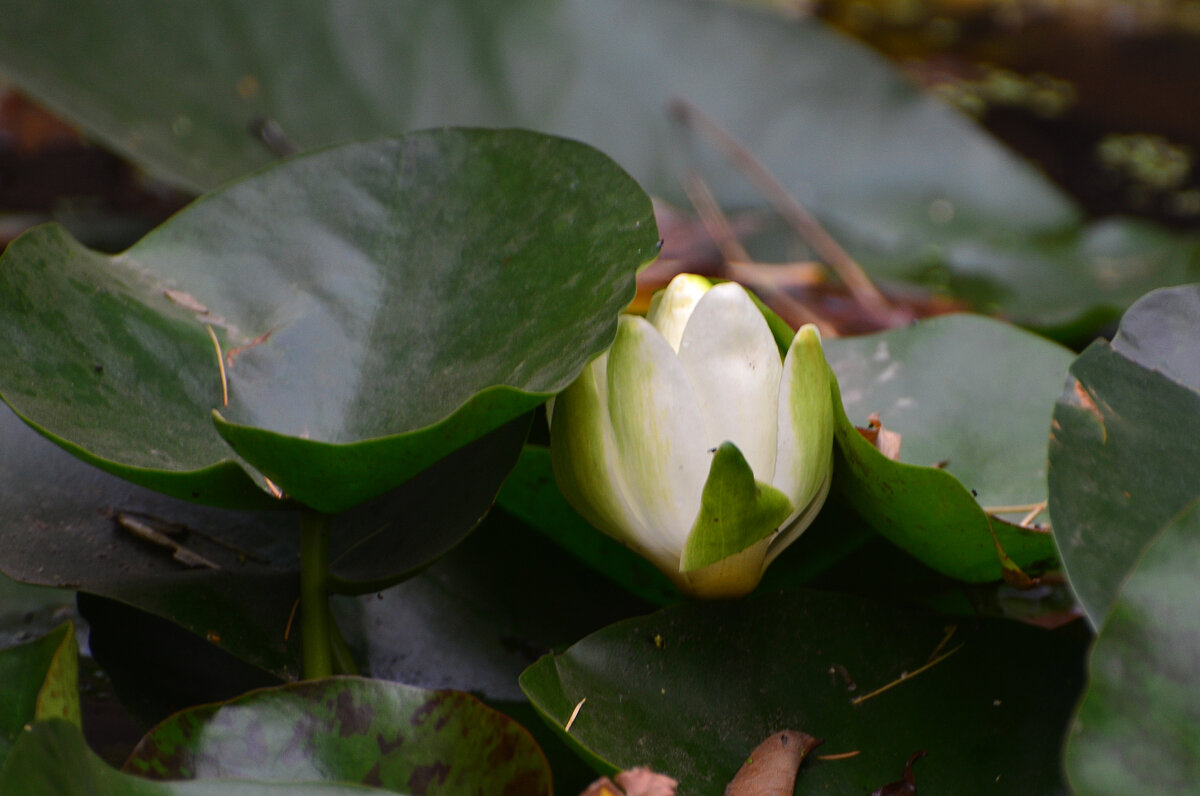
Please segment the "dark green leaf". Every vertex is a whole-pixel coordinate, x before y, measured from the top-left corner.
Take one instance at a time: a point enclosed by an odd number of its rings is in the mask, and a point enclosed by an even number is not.
[[[490,700],[518,701],[524,699],[516,682],[521,671],[546,651],[570,644],[583,636],[622,618],[646,612],[650,607],[593,572],[504,511],[493,511],[475,533],[456,549],[420,575],[381,594],[335,602],[335,610],[352,646],[361,649],[364,668],[372,676],[426,687],[468,690]]]
[[[362,783],[400,792],[431,794],[549,794],[551,776],[542,753],[525,729],[463,692],[425,690],[400,684],[354,677],[337,677],[255,691],[229,702],[184,710],[151,730],[125,764],[125,771],[156,779],[206,779],[227,778],[278,781],[324,781]]]
[[[36,721],[60,718],[79,726],[81,721],[79,697],[77,688],[78,670],[78,654],[73,625],[68,622],[41,638],[0,652],[0,678],[5,696],[0,702],[0,766],[24,727]]]
[[[1103,342],[1095,342],[1070,367],[1071,378],[1056,407],[1049,449],[1049,483],[1053,526],[1062,561],[1076,595],[1094,626],[1099,626],[1144,546],[1200,494],[1200,435],[1191,432],[1200,420],[1200,394],[1128,359]]]
[[[1200,781],[1200,694],[1195,686],[1200,677],[1200,616],[1193,608],[1200,603],[1200,516],[1194,503],[1149,543],[1121,589],[1092,650],[1089,665],[1090,678],[1067,745],[1065,759],[1066,771],[1077,794],[1187,793]]]
[[[668,123],[666,107],[681,96],[715,117],[832,228],[839,239],[880,276],[918,282],[968,297],[986,311],[1002,307],[1010,317],[1069,335],[1112,316],[1151,287],[1195,279],[1200,249],[1196,238],[1124,218],[1084,226],[1079,209],[1039,173],[997,145],[961,115],[918,90],[879,56],[810,20],[787,23],[726,4],[675,0],[503,0],[499,2],[269,0],[248,4],[225,0],[197,8],[137,0],[93,4],[79,0],[43,6],[10,0],[0,5],[7,23],[0,33],[0,63],[9,79],[117,150],[172,181],[201,191],[268,163],[276,152],[448,124],[529,127],[585,140],[608,152],[653,193],[680,202],[679,175],[700,170],[726,208],[765,204],[760,194],[710,149]]]
[[[881,534],[935,570],[968,581],[999,580],[1002,571],[996,543],[1021,567],[1044,567],[1055,559],[1051,534],[988,516],[986,508],[1035,504],[1046,499],[1045,440],[1051,412],[1072,354],[1064,348],[1011,326],[974,315],[946,316],[878,335],[825,341],[826,356],[837,376],[841,393],[836,432],[835,490]],[[888,459],[853,427],[865,427],[871,414],[878,413],[885,428],[902,434],[899,462]],[[1015,523],[1023,511],[1003,514]]]
[[[522,688],[553,725],[562,728],[580,701],[585,699],[566,738],[607,772],[642,764],[679,779],[682,793],[718,793],[761,739],[785,726],[826,739],[821,753],[860,752],[850,759],[806,762],[796,793],[866,793],[891,780],[917,749],[929,751],[920,768],[920,786],[932,793],[981,793],[1001,787],[1005,793],[1063,793],[1058,750],[1080,682],[1081,645],[1054,634],[999,621],[948,622],[946,617],[891,608],[848,595],[796,592],[720,603],[688,603],[606,628],[558,655],[544,657],[521,676]],[[913,675],[888,690],[871,694],[906,673]]]
[[[0,793],[46,796],[356,796],[384,791],[361,786],[315,782],[263,783],[220,780],[209,783],[159,783],[124,774],[111,768],[89,749],[77,727],[60,720],[38,723],[22,734],[0,773]]]
[[[284,637],[298,589],[298,516],[291,512],[243,512],[205,507],[163,496],[86,465],[53,446],[0,407],[0,511],[0,570],[23,581],[83,590],[117,599],[171,620],[257,666],[287,678],[297,677],[300,652],[296,632]],[[331,552],[334,574],[357,581],[377,581],[377,589],[411,575],[459,543],[486,512],[502,479],[512,466],[528,422],[520,418],[457,451],[397,489],[335,518]],[[220,570],[186,568],[163,549],[148,545],[120,528],[121,515],[185,531],[180,543],[218,565]]]
[[[198,201],[123,254],[110,258],[83,249],[57,227],[38,228],[8,247],[0,274],[0,392],[19,414],[79,456],[127,479],[190,501],[260,509],[276,503],[252,482],[266,476],[293,498],[323,512],[339,512],[396,486],[453,450],[537,405],[562,388],[613,338],[616,316],[633,294],[635,269],[654,256],[657,236],[649,202],[629,177],[598,152],[577,143],[519,131],[443,130],[365,144],[347,145],[290,161]],[[222,370],[205,326],[216,329],[225,357],[230,405],[222,407]],[[250,476],[229,447],[258,470]]]

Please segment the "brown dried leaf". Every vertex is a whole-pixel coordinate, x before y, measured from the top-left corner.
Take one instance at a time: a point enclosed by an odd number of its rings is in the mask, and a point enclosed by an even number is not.
[[[788,730],[773,734],[757,746],[724,791],[724,796],[790,796],[793,792],[797,773],[807,754],[824,741],[801,732]]]
[[[894,461],[899,459],[902,434],[884,428],[881,419],[880,414],[876,412],[869,415],[868,420],[869,425],[866,429],[859,427],[855,428],[862,436],[888,458]]]
[[[616,781],[624,789],[626,796],[675,796],[678,783],[675,779],[655,772],[646,767],[639,767],[616,774]]]
[[[919,750],[911,756],[904,766],[903,779],[898,781],[887,784],[872,792],[869,796],[913,796],[917,793],[913,768],[916,762],[928,753],[924,750]]]

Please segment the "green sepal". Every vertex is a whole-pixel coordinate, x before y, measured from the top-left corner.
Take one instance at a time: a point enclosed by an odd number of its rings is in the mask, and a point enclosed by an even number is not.
[[[740,450],[731,442],[726,441],[717,448],[703,492],[699,514],[690,532],[681,557],[680,572],[690,572],[716,563],[742,551],[772,534],[794,510],[791,500],[776,488],[755,480],[753,472]]]

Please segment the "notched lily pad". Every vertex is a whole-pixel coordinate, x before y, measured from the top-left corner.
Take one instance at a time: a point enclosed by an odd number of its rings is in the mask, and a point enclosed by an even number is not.
[[[129,480],[186,500],[239,508],[266,508],[276,503],[263,488],[264,476],[293,498],[322,512],[339,512],[395,486],[467,442],[532,408],[568,384],[590,358],[612,342],[617,314],[633,295],[635,270],[656,255],[657,233],[649,201],[630,177],[603,155],[580,143],[522,131],[442,130],[329,149],[283,163],[199,200],[127,251],[111,258],[85,249],[55,225],[35,229],[8,247],[0,271],[0,394],[28,422],[78,456]]]
[[[1072,355],[1068,350],[1009,325],[978,316],[956,314],[876,335],[825,341],[826,356],[838,378],[841,399],[835,401],[836,472],[834,484],[842,499],[884,536],[935,570],[959,579],[980,582],[1001,579],[1006,558],[1023,569],[1040,570],[1056,562],[1053,540],[1049,532],[1007,521],[1033,512],[1046,498],[1044,451],[1050,414]],[[854,426],[875,418],[904,438],[894,460],[882,452]]]
[[[1094,627],[1099,626],[1145,545],[1200,494],[1200,436],[1192,432],[1200,421],[1200,402],[1195,365],[1195,330],[1200,319],[1195,286],[1152,294],[1131,309],[1112,345],[1099,341],[1088,347],[1070,367],[1070,377],[1054,411],[1054,427],[1049,446],[1049,485],[1055,537],[1072,586]]]

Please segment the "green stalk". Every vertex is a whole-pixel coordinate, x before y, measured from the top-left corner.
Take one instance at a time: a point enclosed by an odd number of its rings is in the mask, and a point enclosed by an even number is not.
[[[329,607],[328,579],[329,575],[329,547],[331,516],[305,509],[301,514],[301,636],[304,678],[311,679],[331,676],[333,672],[331,641],[332,622]]]

